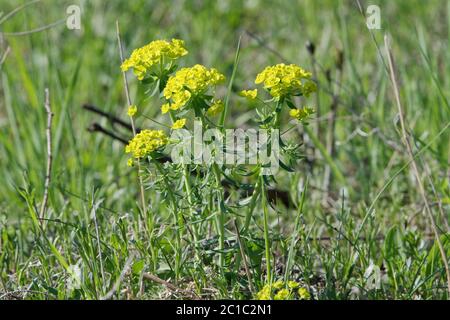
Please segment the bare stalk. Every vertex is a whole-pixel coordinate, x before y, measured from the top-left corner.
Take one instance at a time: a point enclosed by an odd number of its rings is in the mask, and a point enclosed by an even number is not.
[[[394,60],[391,52],[387,35],[385,35],[385,47],[388,59],[388,64],[396,102],[398,109],[401,129],[402,139],[407,149],[407,150],[415,177],[419,188],[419,191],[424,202],[426,212],[430,221],[433,232],[435,236],[436,243],[437,243],[446,272],[448,292],[450,297],[450,272],[445,250],[441,241],[439,232],[432,212],[428,201],[423,183],[422,183],[418,168],[411,145],[410,138],[407,132],[404,111],[401,103],[398,82],[396,76],[394,65]]]
[[[167,281],[164,280],[152,274],[148,273],[144,273],[143,276],[144,279],[157,283],[164,286],[172,292],[181,294],[192,299],[198,300],[199,299],[198,295],[191,291],[180,288]]]
[[[144,220],[144,225],[147,226],[147,208],[145,198],[144,188],[143,181],[141,174],[141,166],[139,161],[137,161],[138,174],[138,178],[140,187],[140,193],[142,205],[143,213],[145,221]],[[121,65],[124,61],[123,49],[120,34],[119,22],[116,19],[116,28],[117,38],[119,49]],[[122,72],[123,79],[125,92],[128,106],[131,106],[132,104],[129,92],[128,80],[125,72]],[[130,117],[133,135],[136,135],[136,129],[133,117]]]
[[[52,159],[53,159],[52,152],[52,136],[51,131],[53,114],[51,110],[51,107],[49,94],[49,90],[47,87],[45,90],[45,102],[44,106],[47,114],[47,125],[46,129],[47,147],[47,164],[45,180],[44,189],[44,194],[39,216],[42,222],[47,208],[48,197],[49,191],[49,186],[51,181]]]
[[[333,159],[336,151],[336,136],[335,138],[336,130],[336,120],[339,102],[340,89],[341,87],[339,84],[342,78],[342,73],[343,55],[342,51],[339,51],[338,54],[336,66],[337,66],[336,71],[336,82],[333,89],[332,102],[330,110],[330,116],[328,122],[327,152]],[[326,203],[328,198],[329,193],[329,189],[331,181],[331,168],[328,163],[325,168],[324,175],[323,187],[322,187],[325,191],[324,199],[324,203]],[[330,75],[329,80],[330,86],[333,86]]]

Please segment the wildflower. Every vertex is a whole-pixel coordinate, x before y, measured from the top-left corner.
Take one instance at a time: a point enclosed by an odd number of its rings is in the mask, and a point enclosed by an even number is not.
[[[311,296],[309,292],[306,288],[302,287],[298,289],[298,293],[300,301],[301,300],[310,300],[311,298]]]
[[[316,90],[315,84],[310,80],[312,75],[311,73],[294,64],[287,65],[283,64],[277,64],[277,65],[266,67],[262,72],[257,75],[255,82],[257,84],[263,83],[266,90],[275,98],[279,98],[291,95],[308,95]]]
[[[132,158],[129,158],[127,161],[127,165],[130,167],[132,167],[134,164],[134,162]]]
[[[161,110],[162,114],[166,114],[170,109],[170,104],[168,103],[166,103],[161,106]]]
[[[280,280],[275,282],[271,284],[266,284],[256,295],[256,299],[261,300],[271,300],[272,298],[275,300],[285,300],[294,299],[307,300],[311,299],[311,297],[308,290],[295,281],[291,281],[285,282]]]
[[[186,123],[186,119],[184,118],[182,119],[180,119],[174,122],[171,128],[174,130],[180,129],[184,127]]]
[[[290,296],[290,291],[286,289],[282,289],[277,292],[278,293],[274,296],[274,300],[288,300]]]
[[[317,91],[317,86],[315,82],[309,81],[303,85],[302,92],[303,96],[308,97],[309,97],[310,94],[316,91]]]
[[[256,299],[259,300],[270,300],[271,298],[271,292],[270,287],[269,285],[265,285],[262,290],[259,291],[256,295]]]
[[[297,282],[293,281],[288,281],[288,288],[293,289],[295,289],[299,287],[301,285]]]
[[[273,283],[272,287],[275,289],[280,289],[284,287],[284,285],[283,281],[277,281]]]
[[[125,153],[131,153],[133,157],[137,159],[142,158],[157,150],[159,148],[167,144],[168,138],[162,130],[143,130],[134,137],[125,148]]]
[[[130,105],[128,108],[128,109],[127,113],[129,117],[133,117],[137,112],[137,106],[133,105]]]
[[[175,60],[187,54],[188,52],[185,48],[184,41],[176,39],[172,39],[172,41],[160,40],[153,41],[146,45],[133,51],[129,59],[126,59],[121,66],[121,70],[125,72],[131,68],[133,68],[134,73],[139,80],[143,80],[145,76],[152,66]]]
[[[163,92],[165,98],[170,101],[170,110],[177,110],[185,106],[193,96],[199,96],[205,93],[209,88],[218,84],[224,81],[225,77],[214,68],[208,69],[205,67],[198,64],[192,67],[180,69],[176,74],[170,77]]]
[[[240,96],[245,97],[251,100],[254,100],[257,96],[258,92],[257,89],[253,89],[255,90],[242,90],[239,94]]]
[[[224,105],[222,101],[221,100],[217,100],[211,105],[207,111],[207,114],[210,116],[215,116],[222,112],[224,108]]]
[[[314,113],[314,109],[307,107],[303,107],[305,108],[297,109],[291,109],[289,113],[291,117],[296,119],[299,121],[301,121],[305,119],[309,116]]]

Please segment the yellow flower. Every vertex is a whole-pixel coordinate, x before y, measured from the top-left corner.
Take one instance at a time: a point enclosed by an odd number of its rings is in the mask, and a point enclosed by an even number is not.
[[[305,97],[309,97],[310,94],[316,91],[317,91],[317,86],[315,82],[310,81],[305,83],[302,89],[302,93]]]
[[[134,162],[132,158],[129,158],[127,161],[127,165],[130,167],[132,167],[134,164]]]
[[[168,103],[166,103],[162,105],[161,108],[162,114],[166,114],[170,109],[170,104]]]
[[[277,64],[277,65],[266,67],[262,72],[257,75],[255,82],[257,84],[263,83],[265,88],[273,97],[278,98],[290,95],[303,95],[307,96],[317,90],[315,83],[310,80],[312,75],[311,73],[294,64],[287,65],[283,64]]]
[[[277,292],[278,293],[274,296],[274,300],[288,300],[290,296],[290,294],[289,290],[285,289],[282,289]]]
[[[129,143],[125,148],[125,153],[131,153],[133,157],[137,159],[142,158],[148,155],[168,143],[168,138],[162,130],[143,130],[135,136]]]
[[[270,287],[269,285],[265,285],[256,295],[256,299],[259,300],[270,300],[271,298],[271,292]]]
[[[249,99],[254,100],[257,96],[258,92],[257,89],[253,89],[255,90],[242,90],[239,94],[241,95],[239,96],[245,97]]]
[[[287,300],[291,299],[310,300],[311,296],[309,292],[305,287],[301,287],[299,283],[295,281],[291,281],[285,282],[280,280],[275,282],[271,284],[266,284],[256,295],[256,300],[271,300],[272,298],[275,300]]]
[[[177,73],[169,78],[163,92],[165,98],[170,101],[170,109],[177,110],[184,107],[188,103],[192,96],[197,96],[205,93],[210,88],[224,81],[225,77],[214,68],[208,69],[204,66],[198,64],[189,68],[183,68],[176,72]]]
[[[283,281],[277,281],[272,284],[273,288],[277,290],[283,288],[284,286],[284,285]]]
[[[310,300],[311,298],[311,296],[309,292],[306,288],[302,287],[298,289],[298,293],[300,300]]]
[[[215,116],[222,112],[224,108],[224,105],[222,101],[220,100],[216,100],[207,111],[207,114],[210,116]]]
[[[299,287],[301,285],[297,282],[293,281],[288,281],[288,288],[293,289],[295,289]]]
[[[305,107],[301,109],[291,109],[289,112],[289,113],[291,117],[296,119],[299,121],[301,121],[305,119],[309,116],[314,113],[314,109],[307,107]]]
[[[121,70],[124,72],[132,68],[136,76],[139,80],[143,80],[145,76],[152,66],[168,62],[171,60],[175,60],[187,54],[188,52],[185,48],[184,41],[176,39],[172,39],[172,41],[160,40],[153,41],[143,47],[134,50],[129,59],[126,59],[121,66]]]
[[[127,113],[129,117],[133,117],[137,112],[137,106],[133,105],[130,105],[128,108],[128,109]]]
[[[186,119],[185,118],[177,120],[173,123],[172,128],[174,130],[180,129],[184,127],[186,123]]]

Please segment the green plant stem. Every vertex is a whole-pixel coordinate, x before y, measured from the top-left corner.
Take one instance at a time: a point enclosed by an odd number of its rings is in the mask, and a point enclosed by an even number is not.
[[[222,187],[221,182],[221,174],[218,165],[215,163],[212,165],[214,173],[216,182],[217,194],[217,203],[219,208],[219,213],[216,220],[217,222],[217,231],[219,235],[219,248],[220,252],[219,259],[219,265],[222,273],[224,268],[225,262],[225,256],[224,252],[225,246],[225,212],[223,204],[223,195],[221,191],[220,191]]]
[[[168,181],[161,165],[158,161],[154,161],[155,166],[159,172],[163,176],[163,180],[166,186],[166,189],[168,193],[169,198],[172,203],[172,210],[175,226],[176,227],[175,236],[176,245],[175,252],[175,280],[178,281],[180,275],[181,263],[181,233],[183,229],[183,219],[179,212],[177,203],[171,187]]]
[[[306,180],[304,189],[301,195],[301,197],[298,206],[297,215],[294,224],[294,231],[292,235],[288,253],[288,257],[286,263],[285,271],[285,275],[284,277],[286,283],[289,279],[289,277],[291,270],[294,258],[295,252],[295,247],[297,240],[297,236],[300,232],[300,224],[301,218],[303,214],[303,208],[305,201],[305,196],[307,191],[308,181],[308,177]]]
[[[259,180],[260,185],[261,201],[261,205],[263,209],[264,229],[265,251],[266,264],[267,278],[267,283],[271,285],[272,283],[272,279],[271,256],[271,244],[269,234],[268,210],[267,203],[266,194],[266,190],[264,180],[261,174]]]
[[[191,209],[191,213],[195,212],[194,208],[193,210],[194,203],[192,195],[192,188],[190,182],[190,176],[189,169],[188,165],[184,164],[183,165],[183,175],[185,188],[188,198],[189,208]],[[196,223],[192,223],[194,245],[194,249],[195,253],[197,259],[200,259],[200,255],[197,248],[198,240],[198,229]]]

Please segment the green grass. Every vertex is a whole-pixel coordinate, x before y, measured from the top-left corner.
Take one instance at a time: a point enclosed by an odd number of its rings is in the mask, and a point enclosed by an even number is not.
[[[252,298],[242,259],[241,245],[248,260],[254,289],[261,290],[266,278],[266,240],[270,240],[271,271],[274,279],[300,280],[317,299],[448,299],[445,272],[401,138],[392,87],[376,43],[382,48],[384,33],[390,34],[397,65],[402,97],[424,183],[448,256],[450,247],[446,225],[450,210],[450,139],[449,74],[450,6],[444,1],[377,1],[381,8],[382,30],[374,30],[372,37],[355,3],[339,4],[335,1],[253,1],[201,2],[202,1],[85,1],[82,10],[82,31],[71,31],[61,25],[39,33],[17,37],[5,36],[0,51],[0,58],[9,44],[11,50],[0,70],[0,298],[51,299],[96,299],[105,297],[117,299],[188,298],[144,277],[147,272],[204,298]],[[198,222],[199,246],[192,246],[188,231],[181,225],[173,226],[171,212],[163,193],[147,181],[148,220],[142,218],[136,171],[127,167],[123,145],[102,134],[86,131],[93,121],[129,140],[130,133],[80,108],[85,103],[95,104],[105,111],[127,120],[126,108],[115,29],[115,20],[119,21],[126,54],[154,39],[178,37],[185,40],[190,53],[180,63],[187,66],[197,63],[216,68],[234,80],[229,87],[223,86],[221,95],[227,97],[226,127],[255,126],[255,112],[236,92],[253,86],[253,78],[267,65],[288,61],[317,72],[320,118],[312,120],[306,130],[290,130],[287,138],[304,141],[301,151],[307,158],[296,165],[295,172],[277,177],[277,186],[288,193],[295,206],[289,209],[279,203],[273,207],[261,205],[261,197],[253,204],[253,219],[239,241],[232,220],[245,225],[244,212],[226,217],[228,222],[217,238],[205,231],[216,217]],[[64,18],[66,6],[74,2],[46,0],[27,8],[0,25],[0,32],[14,32],[32,29]],[[50,90],[53,113],[53,172],[45,228],[41,228],[36,216],[43,197],[46,161],[44,90],[47,86]],[[131,97],[148,117],[167,123],[160,114],[158,97],[149,98],[144,89],[130,76]],[[338,98],[335,135],[337,143],[333,155],[327,151],[328,119],[333,103],[333,92]],[[2,0],[0,11],[7,13],[17,6],[16,1]],[[309,39],[316,45],[315,66],[305,46]],[[155,123],[141,116],[136,123],[140,127],[156,128]],[[326,167],[332,170],[329,191],[323,190]],[[340,77],[336,65],[338,51],[343,51],[343,69]],[[70,285],[78,268],[81,274],[80,283],[74,290]],[[222,269],[217,262],[218,252],[222,252]],[[171,181],[184,181],[175,172]],[[235,52],[240,38],[239,60]],[[437,209],[440,201],[445,217]]]

